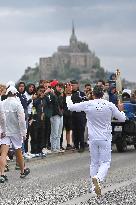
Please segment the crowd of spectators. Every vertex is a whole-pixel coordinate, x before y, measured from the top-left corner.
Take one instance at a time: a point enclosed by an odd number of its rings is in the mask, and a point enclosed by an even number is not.
[[[93,100],[93,89],[92,84],[88,83],[84,85],[84,91],[81,91],[79,82],[76,80],[72,80],[67,83],[62,83],[55,80],[50,81],[41,79],[37,88],[34,83],[28,83],[26,86],[25,82],[20,81],[17,85],[15,85],[18,91],[17,94],[17,98],[19,98],[22,105],[24,109],[25,116],[27,129],[27,136],[24,142],[22,147],[23,153],[25,158],[29,158],[36,157],[50,153],[55,153],[64,152],[65,150],[76,149],[79,153],[84,152],[85,148],[87,145],[87,135],[86,120],[86,116],[84,112],[72,112],[67,109],[66,96],[71,95],[72,103],[79,103],[83,101]],[[104,93],[103,98],[113,103],[118,107],[118,94],[116,90],[116,76],[114,73],[108,81],[100,80],[96,83],[103,88]],[[6,98],[6,89],[13,83],[10,82],[6,85],[0,85],[0,98],[2,102]],[[135,98],[136,94],[134,91],[133,96],[130,90],[126,89],[122,92],[124,93],[124,97],[129,95],[130,99],[132,95],[132,101],[135,102]],[[63,142],[64,136],[67,143],[65,147]],[[28,145],[30,140],[30,149]]]

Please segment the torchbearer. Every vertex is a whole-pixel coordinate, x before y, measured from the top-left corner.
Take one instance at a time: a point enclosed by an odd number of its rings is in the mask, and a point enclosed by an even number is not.
[[[124,112],[120,112],[116,106],[112,103],[106,100],[102,99],[103,95],[103,91],[101,87],[97,85],[97,86],[94,87],[93,92],[94,100],[91,100],[83,102],[73,104],[72,99],[71,101],[71,96],[67,96],[66,100],[68,109],[72,111],[80,112],[83,111],[86,113],[88,131],[89,139],[89,146],[91,159],[90,170],[90,174],[92,182],[92,193],[94,190],[97,195],[101,195],[101,187],[100,183],[104,180],[107,174],[111,161],[111,142],[112,138],[111,131],[112,133],[111,121],[113,117],[114,117],[120,121],[120,122],[124,122],[126,118]]]

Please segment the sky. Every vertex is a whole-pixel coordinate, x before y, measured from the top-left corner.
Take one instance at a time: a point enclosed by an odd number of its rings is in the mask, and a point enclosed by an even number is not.
[[[136,0],[22,0],[0,0],[0,74],[0,82],[5,83],[11,80],[16,81],[24,74],[24,70],[29,66],[33,67],[39,62],[39,58],[51,56],[57,49],[58,45],[68,45],[72,27],[72,21],[74,21],[76,35],[78,40],[85,42],[88,44],[91,51],[95,51],[96,56],[100,57],[101,65],[105,70],[113,72],[118,68],[120,69],[122,77],[134,82],[136,81],[136,4]]]

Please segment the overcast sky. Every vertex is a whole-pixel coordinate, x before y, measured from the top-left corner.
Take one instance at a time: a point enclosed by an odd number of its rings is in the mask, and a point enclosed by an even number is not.
[[[44,57],[51,56],[57,49],[57,45],[68,45],[71,32],[72,20],[74,20],[76,35],[79,40],[88,43],[90,50],[95,51],[95,54],[100,58],[102,67],[109,71],[115,71],[116,68],[120,68],[123,77],[131,81],[136,81],[136,12],[136,0],[21,0],[0,0],[0,74],[0,82],[6,82],[10,80],[17,81],[24,73],[27,66],[34,66],[39,61],[39,57]]]

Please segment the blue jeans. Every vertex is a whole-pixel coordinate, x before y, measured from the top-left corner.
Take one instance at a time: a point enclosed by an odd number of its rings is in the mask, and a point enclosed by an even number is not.
[[[56,115],[50,118],[51,124],[51,131],[50,138],[51,146],[51,150],[60,150],[60,140],[62,132],[63,126],[63,116]]]

